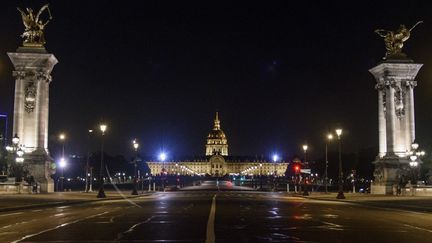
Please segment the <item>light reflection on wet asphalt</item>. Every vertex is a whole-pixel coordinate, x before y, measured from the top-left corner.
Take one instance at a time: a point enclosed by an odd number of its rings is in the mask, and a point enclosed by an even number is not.
[[[133,199],[140,207],[134,206],[123,200],[115,200],[108,203],[102,202],[69,206],[0,214],[0,242],[9,242],[20,239],[26,242],[124,242],[132,241],[141,242],[205,242],[207,223],[213,195],[217,193],[214,229],[216,242],[396,242],[428,242],[424,239],[432,239],[432,217],[427,214],[412,214],[408,212],[386,211],[343,203],[328,202],[296,198],[291,198],[276,194],[237,192],[171,192],[167,193],[158,193],[150,197]]]

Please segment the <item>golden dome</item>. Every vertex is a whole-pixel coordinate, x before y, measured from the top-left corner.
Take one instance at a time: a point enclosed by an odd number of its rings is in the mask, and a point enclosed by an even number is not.
[[[218,130],[213,129],[208,135],[207,138],[210,139],[226,139],[226,137],[225,133],[221,130],[220,129]]]

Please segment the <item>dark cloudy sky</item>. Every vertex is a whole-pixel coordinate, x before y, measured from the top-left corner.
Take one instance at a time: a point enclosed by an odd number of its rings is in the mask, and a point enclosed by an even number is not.
[[[432,145],[431,113],[432,89],[432,6],[426,1],[383,2],[371,1],[283,1],[263,1],[259,4],[203,1],[198,2],[176,1],[66,1],[49,1],[54,18],[46,30],[47,50],[55,55],[60,62],[54,68],[50,94],[50,146],[55,150],[55,135],[62,130],[68,134],[67,151],[75,153],[84,153],[86,131],[103,119],[108,123],[107,150],[111,154],[126,153],[130,150],[130,140],[136,137],[141,141],[144,153],[151,155],[163,148],[171,155],[203,155],[205,137],[211,128],[215,111],[219,110],[223,129],[228,136],[231,155],[267,155],[276,152],[289,156],[299,152],[301,144],[307,142],[314,157],[322,156],[324,134],[338,126],[344,127],[344,150],[354,152],[364,148],[377,146],[377,100],[373,77],[367,70],[379,62],[385,51],[383,41],[372,31],[377,28],[395,29],[402,23],[410,26],[419,20],[425,20],[424,24],[415,29],[404,51],[417,62],[425,64],[418,76],[419,85],[416,89],[417,140],[425,146]],[[30,6],[37,9],[47,1],[2,1],[0,11],[0,112],[12,113],[13,90],[12,67],[6,53],[15,50],[21,42],[22,23],[16,7]]]

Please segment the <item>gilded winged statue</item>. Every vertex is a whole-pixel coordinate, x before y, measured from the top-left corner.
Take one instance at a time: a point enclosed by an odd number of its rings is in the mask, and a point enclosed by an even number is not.
[[[402,53],[403,44],[406,41],[410,38],[410,35],[411,31],[419,24],[424,22],[422,21],[418,21],[414,26],[409,29],[407,29],[405,25],[400,25],[399,29],[396,31],[392,31],[381,29],[379,29],[375,30],[375,33],[384,38],[385,45],[386,49],[386,57],[384,58],[400,57],[404,57],[406,55]]]
[[[24,46],[42,46],[46,43],[44,33],[45,26],[49,23],[52,18],[48,3],[40,9],[36,15],[34,14],[33,9],[27,7],[25,11],[19,8],[17,8],[21,14],[23,23],[25,27],[24,33],[20,36],[24,38]],[[43,20],[42,17],[42,13],[46,10],[49,15],[49,19]]]

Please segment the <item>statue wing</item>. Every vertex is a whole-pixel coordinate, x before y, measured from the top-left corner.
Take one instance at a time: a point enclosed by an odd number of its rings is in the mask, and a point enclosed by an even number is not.
[[[31,22],[28,16],[24,11],[19,8],[16,9],[21,13],[23,23],[26,28],[30,28],[31,24],[30,22]]]
[[[46,4],[39,10],[38,15],[37,13],[35,20],[37,24],[39,22],[39,18],[41,14],[42,14],[45,9],[48,9],[49,12],[49,4]]]
[[[422,21],[418,21],[409,31],[411,32],[416,26],[424,22]]]
[[[389,32],[390,34],[390,31],[382,29],[376,29],[374,32],[382,37],[386,37]]]

